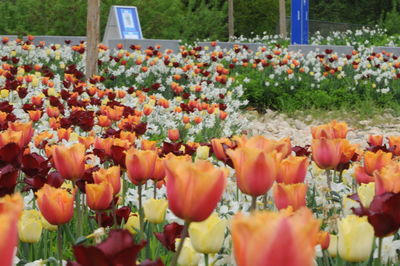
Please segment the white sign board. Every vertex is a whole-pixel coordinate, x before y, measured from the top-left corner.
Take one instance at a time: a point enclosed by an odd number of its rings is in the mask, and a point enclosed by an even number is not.
[[[110,11],[108,20],[104,36],[103,42],[106,43],[110,40],[115,39],[143,39],[137,8],[133,6],[112,6]]]

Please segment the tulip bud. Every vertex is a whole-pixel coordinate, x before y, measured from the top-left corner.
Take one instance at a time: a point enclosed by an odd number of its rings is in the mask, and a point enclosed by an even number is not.
[[[180,136],[179,130],[177,129],[168,129],[168,138],[172,141],[174,142],[179,140]]]
[[[136,233],[140,232],[140,222],[139,215],[136,213],[133,214],[131,213],[127,221],[124,226],[124,229],[126,229],[133,235],[138,234]]]
[[[18,223],[18,234],[20,241],[27,243],[36,243],[40,241],[42,230],[42,224],[40,216],[40,213],[36,210],[24,210],[22,214]]]
[[[143,204],[144,211],[145,217],[148,221],[155,224],[159,224],[163,222],[165,220],[165,216],[168,205],[168,201],[164,199],[158,199],[151,198]]]
[[[339,236],[330,234],[330,238],[328,250],[329,255],[334,258],[337,256],[338,250],[338,237]]]
[[[209,153],[210,149],[208,146],[199,146],[196,151],[196,159],[205,160],[209,157]]]
[[[364,208],[369,208],[370,204],[374,198],[375,194],[375,183],[373,182],[366,184],[361,184],[357,189],[357,193]]]
[[[208,254],[218,253],[222,246],[224,240],[225,234],[225,230],[227,226],[227,220],[219,218],[217,213],[213,213],[210,217],[205,220],[201,222],[195,223],[191,223],[189,230],[190,239],[194,248],[198,252]]]
[[[193,247],[189,238],[186,238],[184,241],[183,247],[179,256],[178,260],[178,264],[182,266],[197,266],[200,260],[200,254],[197,253],[193,248]],[[177,238],[175,244],[176,248],[178,246],[181,240],[180,238]]]
[[[372,226],[368,223],[367,217],[360,217],[353,215],[349,215],[338,222],[338,251],[341,258],[347,261],[352,262],[359,262],[367,260],[370,256],[372,249],[374,237],[374,230]]]
[[[93,210],[105,210],[109,208],[112,200],[113,198],[113,188],[111,184],[106,181],[99,184],[86,184],[85,188],[86,190],[87,201],[87,205]]]

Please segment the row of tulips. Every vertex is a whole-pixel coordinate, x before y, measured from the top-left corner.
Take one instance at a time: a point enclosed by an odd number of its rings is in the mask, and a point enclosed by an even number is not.
[[[22,263],[35,260],[49,263],[68,260],[70,265],[194,265],[201,263],[251,265],[311,265],[316,262],[322,265],[330,265],[341,261],[360,262],[375,260],[373,251],[377,250],[376,263],[397,262],[396,247],[393,254],[382,249],[387,240],[395,247],[400,221],[398,214],[400,164],[397,160],[397,137],[389,137],[388,146],[383,143],[383,136],[369,136],[367,149],[349,143],[346,139],[348,127],[344,122],[333,122],[310,129],[313,139],[310,146],[292,147],[290,139],[274,140],[259,136],[249,137],[244,135],[231,138],[213,139],[210,144],[198,145],[192,156],[179,150],[167,152],[162,148],[145,141],[141,147],[135,147],[133,143],[121,152],[111,150],[111,156],[104,158],[97,167],[89,164],[103,154],[80,142],[55,145],[42,150],[42,155],[31,153],[27,145],[34,135],[31,123],[10,124],[0,135],[1,182],[3,197],[0,202],[1,217],[11,222],[1,228],[2,239],[1,250],[7,260],[1,265],[11,265],[15,254]],[[19,193],[25,197],[25,209],[23,210],[22,198]],[[232,202],[242,206],[235,210]],[[20,242],[16,250],[17,231]],[[123,159],[114,160],[118,153]],[[230,205],[231,212],[223,212]]]

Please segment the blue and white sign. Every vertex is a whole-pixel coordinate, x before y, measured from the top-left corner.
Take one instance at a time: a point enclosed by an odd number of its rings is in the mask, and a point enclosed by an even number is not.
[[[309,26],[309,15],[308,17],[309,9],[309,0],[292,0],[291,21],[291,44],[308,44]]]
[[[139,20],[138,13],[136,7],[128,6],[113,6],[116,15],[119,32],[122,39],[143,39],[142,33]]]

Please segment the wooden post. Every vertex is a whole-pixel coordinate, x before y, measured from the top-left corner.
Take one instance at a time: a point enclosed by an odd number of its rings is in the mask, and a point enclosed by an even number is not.
[[[98,49],[100,30],[100,0],[88,0],[87,24],[87,31],[86,54],[86,79],[90,78],[97,73]]]
[[[231,40],[234,35],[234,11],[233,0],[228,0],[228,28],[229,40]]]
[[[286,0],[279,0],[279,7],[280,21],[279,26],[280,24],[280,34],[282,38],[287,38],[287,33],[286,18],[285,1]]]

